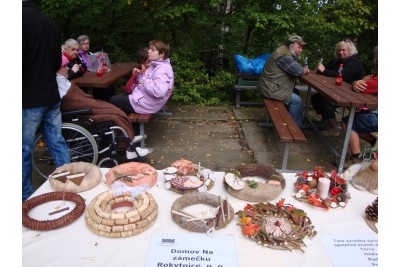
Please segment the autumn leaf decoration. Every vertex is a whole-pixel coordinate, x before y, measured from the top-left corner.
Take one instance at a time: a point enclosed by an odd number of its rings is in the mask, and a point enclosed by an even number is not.
[[[283,198],[282,198],[275,204],[277,205],[278,213],[281,213],[284,203],[285,199]]]

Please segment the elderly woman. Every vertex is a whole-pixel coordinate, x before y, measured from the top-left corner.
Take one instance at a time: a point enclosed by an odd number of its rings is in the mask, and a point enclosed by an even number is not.
[[[77,39],[77,41],[79,45],[79,49],[78,52],[80,60],[86,64],[86,66],[89,66],[89,61],[88,56],[92,54],[89,50],[90,50],[90,40],[88,36],[86,35],[80,35]]]
[[[344,163],[344,169],[349,167],[353,164],[360,163],[364,160],[359,158],[361,152],[360,137],[370,143],[371,146],[375,146],[377,139],[374,135],[370,134],[373,132],[378,132],[378,109],[374,110],[364,108],[359,110],[355,114],[349,141],[349,148],[352,155],[349,160]],[[375,72],[372,74],[366,76],[359,80],[354,81],[352,84],[354,91],[365,94],[369,94],[378,95],[378,46],[376,46],[374,50],[374,60]],[[347,129],[348,117],[347,115],[343,120],[342,128],[344,132]]]
[[[88,69],[85,63],[80,60],[78,50],[79,49],[79,45],[77,41],[73,39],[69,39],[67,40],[66,40],[63,47],[64,50],[63,55],[70,61],[67,65],[68,69],[68,79],[73,79],[81,76],[86,72],[88,72]]]
[[[362,64],[357,54],[358,52],[353,42],[349,40],[344,40],[336,43],[335,54],[335,58],[326,64],[326,66],[320,63],[317,68],[317,73],[320,74],[331,77],[336,77],[338,69],[340,64],[343,64],[343,68],[342,73],[344,81],[351,84],[355,81],[363,78],[365,74]],[[321,134],[325,136],[338,136],[341,134],[341,130],[336,120],[336,114],[335,116],[336,107],[329,102],[324,96],[318,93],[311,96],[311,102],[316,112],[322,116],[321,127]]]

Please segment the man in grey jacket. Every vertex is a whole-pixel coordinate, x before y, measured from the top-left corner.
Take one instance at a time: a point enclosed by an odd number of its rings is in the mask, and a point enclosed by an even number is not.
[[[257,88],[263,97],[271,99],[280,100],[288,107],[289,112],[299,127],[303,127],[303,108],[302,99],[299,95],[295,85],[297,78],[310,72],[307,66],[303,67],[297,62],[301,57],[302,50],[305,43],[300,36],[294,35],[288,38],[287,42],[272,53],[265,64],[258,83]]]

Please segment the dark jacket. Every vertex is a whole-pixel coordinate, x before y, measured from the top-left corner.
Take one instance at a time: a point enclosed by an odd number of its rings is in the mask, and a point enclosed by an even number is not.
[[[365,76],[365,74],[362,63],[357,55],[353,55],[344,60],[344,61],[340,59],[335,59],[328,62],[323,73],[322,74],[326,76],[332,77],[336,77],[338,69],[340,64],[343,63],[343,71],[342,69],[343,80],[348,83],[352,84],[354,81],[363,79]]]
[[[64,52],[63,54],[69,59],[69,63],[67,64],[68,70],[68,79],[72,79],[83,76],[84,73],[89,71],[85,63],[82,61],[80,57],[75,58],[77,59],[72,59],[68,54]],[[75,64],[81,65],[80,66],[79,71],[76,72],[76,73],[71,70],[72,68]]]
[[[61,37],[58,27],[54,24],[52,20],[41,12],[33,2],[29,1],[23,1],[22,4],[22,108],[32,108],[50,105],[55,103],[60,100],[56,78],[56,73],[59,69],[61,65],[61,47],[60,43]]]

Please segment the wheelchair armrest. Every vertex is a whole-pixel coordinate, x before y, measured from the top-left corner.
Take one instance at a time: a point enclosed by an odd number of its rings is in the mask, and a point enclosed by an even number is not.
[[[91,108],[88,108],[84,109],[75,110],[67,111],[62,111],[62,116],[80,115],[88,114],[91,113],[92,109]]]

